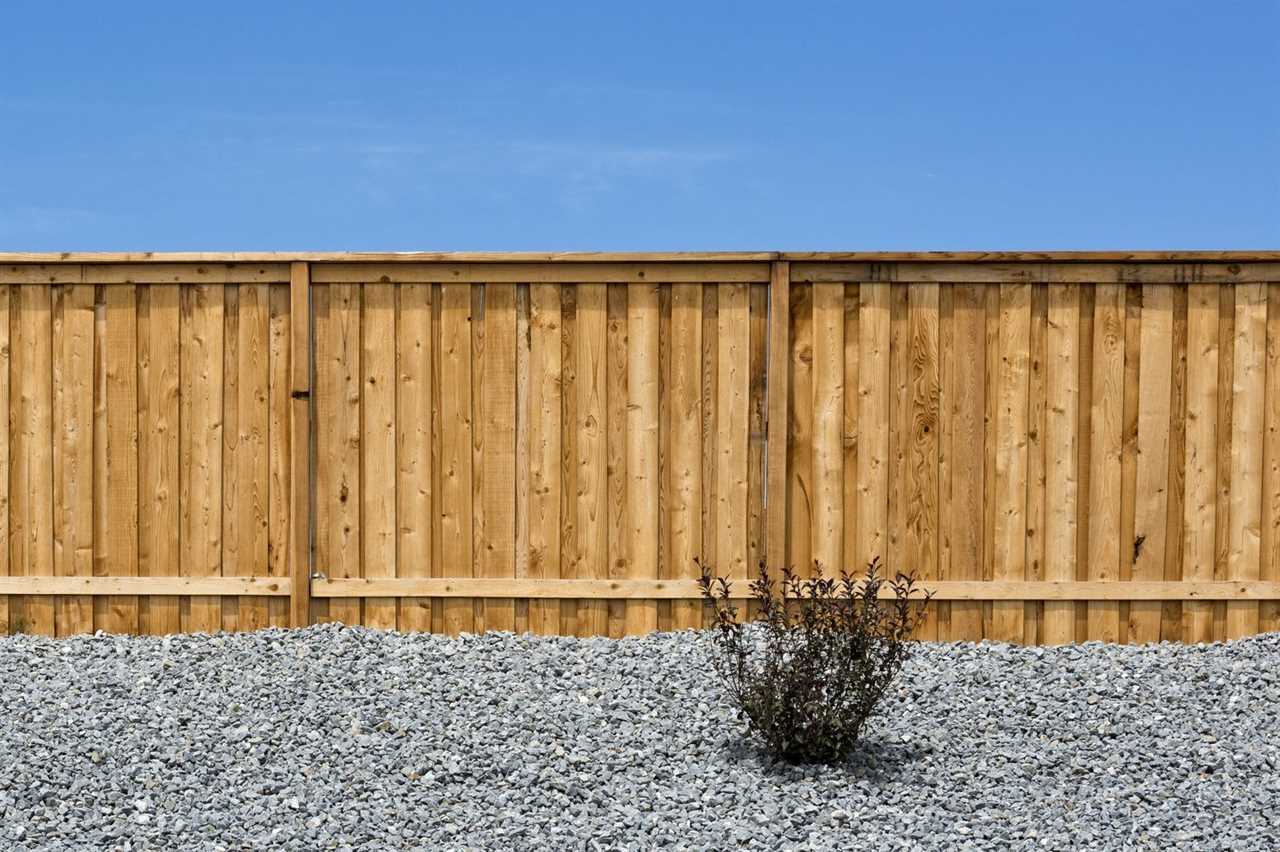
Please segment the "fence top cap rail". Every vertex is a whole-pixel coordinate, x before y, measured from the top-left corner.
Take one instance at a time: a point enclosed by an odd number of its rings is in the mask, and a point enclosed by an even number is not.
[[[0,263],[177,263],[237,263],[302,262],[333,263],[359,262],[472,263],[533,262],[766,262],[776,260],[842,262],[1125,262],[1235,263],[1280,261],[1280,250],[1167,251],[1101,251],[827,252],[510,252],[0,252]]]

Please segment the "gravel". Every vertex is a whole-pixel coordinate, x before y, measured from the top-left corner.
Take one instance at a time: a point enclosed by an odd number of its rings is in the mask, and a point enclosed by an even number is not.
[[[57,640],[20,635],[0,640],[0,849],[737,849],[1273,848],[1280,828],[1280,633],[1209,646],[1107,646],[1096,643],[1055,649],[967,643],[925,645],[908,666],[859,754],[835,768],[775,765],[748,740],[707,670],[710,637],[687,631],[621,640],[492,635],[451,638],[326,625],[302,630],[155,638],[100,635]]]

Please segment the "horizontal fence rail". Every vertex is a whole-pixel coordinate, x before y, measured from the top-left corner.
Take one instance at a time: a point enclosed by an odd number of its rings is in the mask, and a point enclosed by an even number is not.
[[[217,631],[337,620],[383,628],[453,632],[492,629],[611,636],[706,625],[694,559],[729,577],[744,598],[758,563],[860,572],[870,560],[916,575],[935,594],[923,638],[1022,642],[1220,640],[1280,628],[1280,252],[895,253],[460,253],[0,254],[0,431],[5,431],[0,505],[0,630],[44,633]]]

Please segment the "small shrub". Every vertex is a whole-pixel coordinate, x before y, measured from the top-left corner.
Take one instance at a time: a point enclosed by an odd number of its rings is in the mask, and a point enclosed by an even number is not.
[[[737,609],[730,602],[730,583],[699,562],[702,595],[715,611],[716,669],[740,715],[773,755],[791,763],[834,762],[843,759],[857,743],[870,716],[907,659],[913,644],[910,638],[932,595],[926,591],[914,599],[915,579],[898,573],[891,581],[881,577],[878,559],[872,561],[860,582],[843,569],[838,580],[826,577],[816,563],[813,578],[798,579],[788,567],[783,569],[779,595],[763,561],[750,589],[758,610],[755,624],[749,628],[738,620]],[[885,585],[894,592],[892,600],[881,600],[879,594]]]

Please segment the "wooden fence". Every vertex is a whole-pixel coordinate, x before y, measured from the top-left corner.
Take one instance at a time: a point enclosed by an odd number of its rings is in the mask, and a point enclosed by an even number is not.
[[[62,635],[96,629],[126,632],[241,629],[332,620],[405,630],[505,630],[613,635],[701,626],[694,557],[744,582],[757,563],[860,567],[873,557],[919,576],[939,594],[922,636],[1023,642],[1215,640],[1280,628],[1280,252],[1123,254],[269,255],[0,255],[0,426],[8,452],[0,455],[0,628]]]

